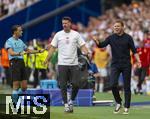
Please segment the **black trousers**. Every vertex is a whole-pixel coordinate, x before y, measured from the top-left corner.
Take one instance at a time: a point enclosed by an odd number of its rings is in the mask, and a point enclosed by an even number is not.
[[[121,104],[122,99],[121,98],[119,92],[118,85],[118,81],[120,73],[122,73],[124,86],[124,94],[125,100],[124,107],[128,108],[130,107],[131,95],[130,83],[131,81],[131,65],[126,65],[125,67],[125,64],[121,65],[123,64],[116,66],[112,66],[111,69],[110,79],[112,91],[114,98],[117,103]]]
[[[138,85],[137,83],[138,90],[141,90],[142,88],[142,83],[143,83],[147,73],[147,69],[149,68],[143,67],[137,69],[137,74],[139,79],[138,80]]]
[[[32,71],[33,70],[29,67],[26,67],[27,77],[29,83],[29,81],[30,75]]]
[[[71,84],[72,85],[72,89],[71,98],[73,100],[75,100],[75,98],[78,92],[79,88],[79,69],[78,65],[72,66],[58,65],[58,83],[61,90],[62,97],[65,105],[66,102],[67,104],[67,90],[68,84]]]
[[[38,69],[36,67],[33,74],[34,78],[34,85],[33,83],[34,87],[35,89],[39,83],[40,79],[44,80],[45,79],[47,78],[47,69]],[[41,72],[41,77],[39,77],[39,73]]]

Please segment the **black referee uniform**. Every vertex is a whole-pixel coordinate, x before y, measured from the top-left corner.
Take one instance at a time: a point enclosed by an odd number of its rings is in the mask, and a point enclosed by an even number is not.
[[[131,79],[131,65],[130,58],[131,60],[130,53],[130,48],[134,54],[137,52],[132,38],[131,36],[125,33],[124,33],[120,36],[116,34],[113,34],[106,38],[105,41],[99,43],[98,47],[103,48],[101,47],[105,47],[109,44],[111,47],[112,56],[111,71],[110,82],[112,90],[112,92],[116,102],[120,104],[122,100],[119,93],[118,85],[118,81],[120,73],[122,73],[123,77],[124,86],[125,98],[125,102],[124,106],[125,108],[129,108],[130,107],[131,95],[130,85]]]

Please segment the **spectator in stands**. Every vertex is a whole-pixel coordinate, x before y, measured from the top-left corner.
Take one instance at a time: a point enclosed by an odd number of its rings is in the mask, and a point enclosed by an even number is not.
[[[23,57],[25,64],[27,74],[27,78],[28,84],[31,84],[34,80],[33,74],[34,68],[34,54],[25,54],[23,55],[24,59]],[[28,44],[28,49],[33,50],[34,50],[33,43],[33,42],[31,39]]]
[[[34,88],[35,88],[39,85],[39,81],[42,80],[47,79],[47,72],[48,66],[44,66],[43,63],[45,60],[48,54],[48,52],[46,49],[45,51],[41,53],[35,54],[34,54],[33,58],[34,56],[34,68],[35,68],[34,72],[33,76],[34,74]],[[42,41],[38,40],[37,43],[36,49],[39,50],[44,50],[44,46]]]
[[[48,55],[44,63],[45,64],[47,64],[52,55],[56,48],[58,48],[58,80],[60,87],[65,108],[64,107],[64,111],[68,113],[73,112],[73,102],[71,101],[75,100],[75,98],[78,92],[79,86],[78,82],[79,78],[79,72],[77,52],[77,47],[79,46],[83,52],[87,55],[88,53],[88,51],[86,47],[85,48],[85,43],[79,33],[71,29],[71,25],[72,21],[70,17],[63,17],[62,22],[63,30],[57,32],[53,39],[51,43],[51,47],[50,47]],[[68,103],[67,100],[67,85],[70,80],[72,85],[72,90],[71,99]]]
[[[19,11],[26,7],[31,5],[36,2],[40,0],[0,0],[0,17],[2,17],[8,14],[9,15],[11,15],[17,12],[18,11]]]
[[[12,83],[11,79],[10,68],[9,69],[10,65],[8,57],[8,51],[4,48],[2,48],[1,51],[1,64],[4,69],[5,77],[6,81],[5,79],[7,85],[11,86],[12,88]]]
[[[92,58],[93,57],[91,52],[88,57],[89,60],[88,69],[89,76],[88,77],[89,88],[92,89],[93,89],[94,93],[93,94],[93,100],[97,99],[96,98],[94,94],[95,94],[95,85],[96,79],[100,77],[100,72],[99,74],[98,69]]]
[[[148,49],[144,47],[144,43],[142,40],[140,43],[140,46],[137,50],[138,53],[140,57],[141,63],[141,67],[139,67],[141,68],[137,67],[137,74],[138,78],[137,91],[136,93],[138,93],[142,94],[143,93],[142,86],[143,83],[147,74],[147,73],[149,66],[149,61],[150,63],[149,59],[148,54],[149,56],[148,52],[149,53]]]
[[[94,51],[94,60],[98,68],[98,70],[100,74],[100,78],[98,79],[97,80],[96,84],[96,88],[99,92],[103,92],[104,88],[104,80],[105,82],[108,75],[107,67],[109,63],[109,54],[107,50],[105,49],[107,48],[95,48]]]
[[[147,95],[149,95],[150,97],[150,75],[148,78],[147,76],[146,83],[146,91]]]

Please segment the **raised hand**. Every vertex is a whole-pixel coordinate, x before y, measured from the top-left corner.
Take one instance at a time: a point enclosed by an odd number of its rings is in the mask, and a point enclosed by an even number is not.
[[[95,44],[99,44],[99,41],[98,36],[94,35],[91,35],[91,38],[97,43]]]

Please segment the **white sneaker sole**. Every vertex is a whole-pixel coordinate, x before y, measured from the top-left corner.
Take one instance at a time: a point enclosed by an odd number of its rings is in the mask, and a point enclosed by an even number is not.
[[[116,114],[120,113],[120,110],[117,112],[114,111],[113,113]]]
[[[123,115],[128,115],[130,113],[124,112],[123,111]]]

